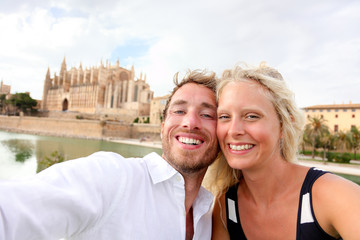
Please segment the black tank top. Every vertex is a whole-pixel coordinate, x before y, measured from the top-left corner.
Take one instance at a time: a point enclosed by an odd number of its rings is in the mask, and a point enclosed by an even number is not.
[[[320,226],[317,221],[314,214],[312,202],[311,192],[313,184],[318,178],[328,172],[315,168],[310,168],[306,176],[301,189],[297,221],[297,227],[296,240],[315,240],[319,239],[326,240],[336,240],[324,231]],[[230,187],[225,196],[226,213],[227,219],[227,226],[230,237],[231,240],[245,240],[246,238],[241,225],[240,220],[238,209],[238,205],[237,192],[238,184]]]

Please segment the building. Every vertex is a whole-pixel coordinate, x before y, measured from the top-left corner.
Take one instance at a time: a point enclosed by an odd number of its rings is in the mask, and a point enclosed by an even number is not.
[[[162,97],[157,97],[152,99],[150,109],[150,123],[153,124],[161,124],[163,120],[163,111],[165,107],[167,101],[170,95],[166,95]]]
[[[333,131],[337,132],[341,130],[345,131],[350,130],[352,126],[360,127],[360,104],[352,104],[351,102],[348,104],[344,104],[322,105],[317,105],[303,108],[305,115],[307,123],[308,123],[308,117],[323,117],[326,121],[327,126]]]
[[[3,82],[3,80],[1,80],[0,91],[0,95],[1,95],[5,94],[7,97],[7,99],[10,95],[11,90],[11,86],[9,85],[5,85]]]
[[[92,114],[121,116],[125,119],[132,120],[138,116],[149,116],[150,112],[150,102],[153,97],[153,93],[146,81],[146,76],[141,74],[140,78],[136,78],[133,65],[130,70],[121,67],[118,60],[114,66],[107,62],[106,67],[101,63],[99,67],[83,68],[81,63],[78,69],[74,67],[67,71],[65,57],[61,66],[59,75],[54,74],[52,79],[50,75],[50,69],[48,68],[44,84],[42,106],[42,111],[70,111],[82,113]]]

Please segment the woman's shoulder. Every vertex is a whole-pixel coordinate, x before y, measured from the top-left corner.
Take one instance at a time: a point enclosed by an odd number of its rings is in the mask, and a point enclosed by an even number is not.
[[[343,239],[347,239],[346,236],[350,237],[351,240],[351,235],[347,235],[345,234],[355,233],[360,235],[360,224],[358,217],[360,214],[360,188],[357,184],[339,176],[331,173],[326,173],[317,179],[313,186],[312,195],[315,215],[319,223],[326,232],[334,233],[334,231],[340,234]]]

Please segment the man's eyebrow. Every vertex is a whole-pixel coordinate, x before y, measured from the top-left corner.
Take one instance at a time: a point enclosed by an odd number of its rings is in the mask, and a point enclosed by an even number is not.
[[[206,102],[203,102],[201,105],[206,108],[208,108],[216,112],[217,111],[217,107],[213,105]]]
[[[216,106],[206,102],[202,102],[204,103],[201,103],[201,107],[208,108],[214,111],[217,111],[217,107]],[[188,104],[189,102],[185,100],[177,100],[175,101],[170,105],[174,106]]]
[[[189,103],[188,102],[184,100],[177,100],[172,103],[170,104],[173,105],[181,105]]]

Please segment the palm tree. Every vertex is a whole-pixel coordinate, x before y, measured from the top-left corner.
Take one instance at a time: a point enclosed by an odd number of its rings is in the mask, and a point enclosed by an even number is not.
[[[322,158],[325,162],[326,152],[326,151],[333,147],[334,145],[335,136],[332,134],[327,130],[328,131],[324,131],[322,135],[319,138],[319,142],[321,146],[323,149],[323,156]]]
[[[349,149],[349,138],[347,133],[341,130],[340,131],[336,133],[336,138],[335,143],[337,147],[341,152],[343,154],[345,149]]]
[[[329,132],[329,128],[328,127],[325,123],[326,120],[321,116],[322,117],[313,116],[315,117],[308,116],[309,123],[305,125],[305,132],[310,138],[310,139],[312,146],[312,158],[316,157],[315,156],[316,143],[322,135],[323,135],[327,132]]]
[[[353,150],[354,150],[354,158],[356,161],[356,152],[359,148],[360,150],[360,131],[358,127],[354,126],[353,125],[350,131],[349,131],[347,135],[348,139],[349,148]]]

